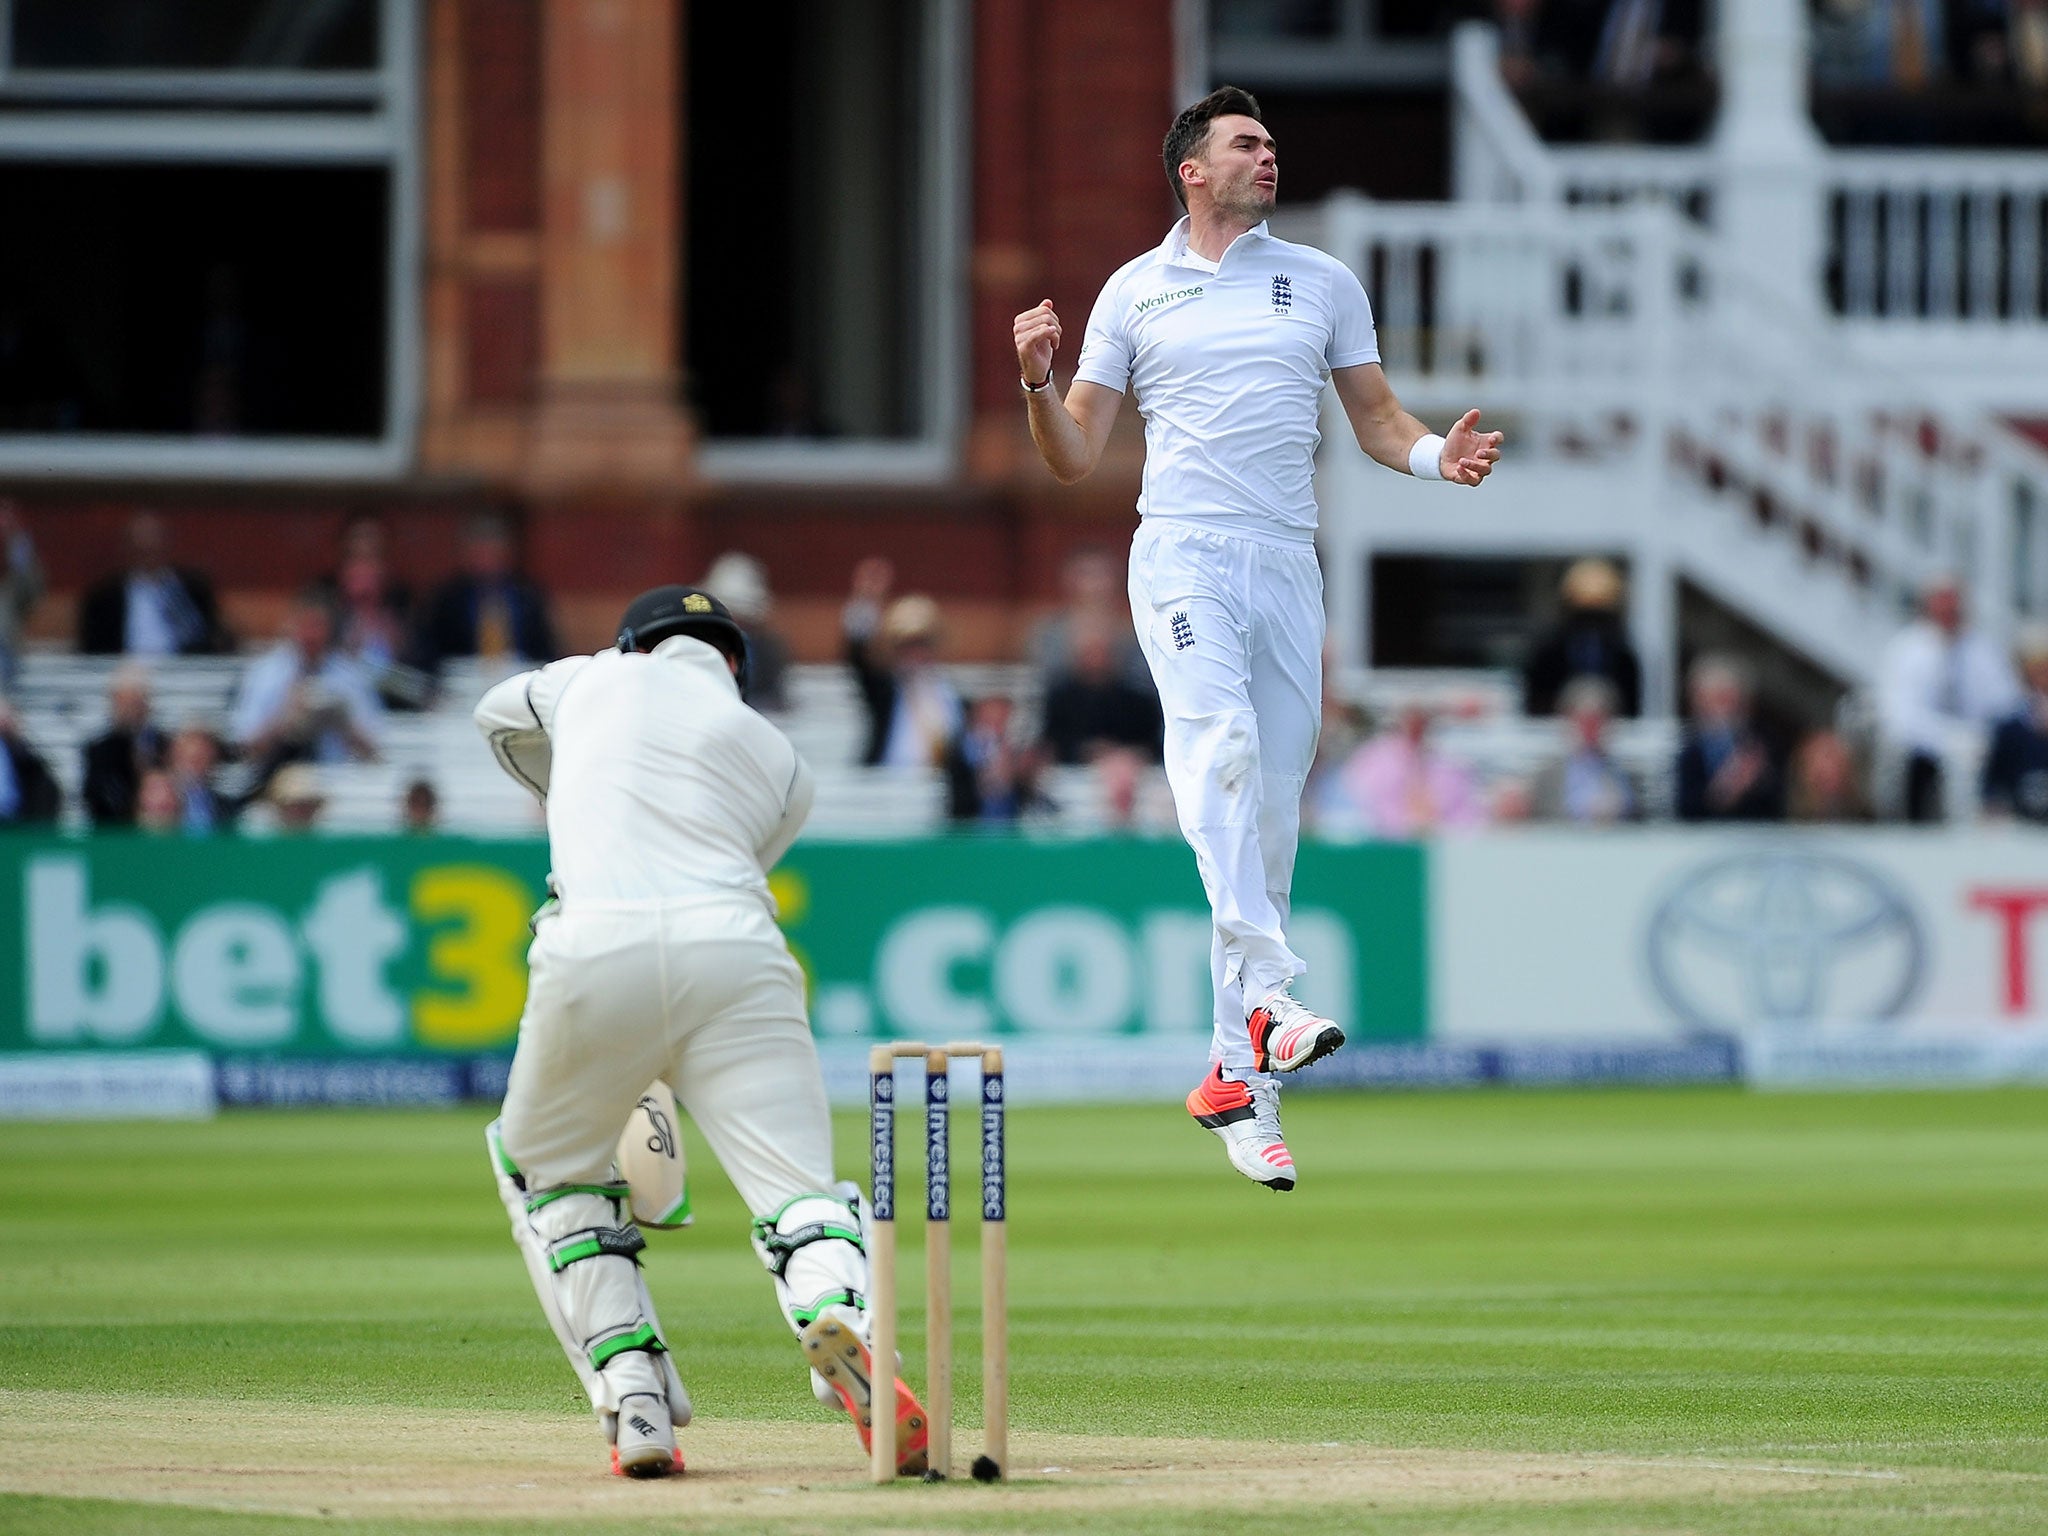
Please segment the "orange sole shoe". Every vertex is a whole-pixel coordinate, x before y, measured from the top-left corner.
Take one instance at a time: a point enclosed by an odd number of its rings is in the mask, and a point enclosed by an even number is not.
[[[1188,1096],[1186,1102],[1188,1112],[1200,1125],[1213,1130],[1234,1122],[1252,1118],[1255,1113],[1249,1088],[1243,1083],[1223,1079],[1220,1066],[1212,1066],[1210,1073]]]
[[[834,1390],[856,1427],[863,1450],[872,1449],[872,1357],[866,1344],[851,1327],[834,1317],[820,1317],[805,1328],[800,1338],[809,1364]],[[897,1475],[922,1476],[928,1465],[929,1425],[927,1413],[903,1379],[895,1378]]]
[[[640,1479],[682,1474],[686,1471],[682,1450],[678,1447],[673,1452],[672,1466],[664,1468],[658,1463],[652,1463],[629,1472],[621,1467],[618,1450],[614,1445],[611,1449],[611,1474],[615,1476],[628,1476]]]

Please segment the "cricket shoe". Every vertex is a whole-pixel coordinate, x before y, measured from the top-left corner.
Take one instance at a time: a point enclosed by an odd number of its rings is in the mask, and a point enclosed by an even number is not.
[[[1213,1131],[1223,1142],[1232,1165],[1245,1176],[1277,1192],[1291,1191],[1296,1185],[1296,1167],[1281,1135],[1278,1104],[1280,1086],[1268,1077],[1247,1083],[1223,1079],[1218,1065],[1187,1098],[1188,1111],[1197,1123]]]
[[[829,1315],[819,1317],[803,1329],[800,1338],[809,1365],[832,1389],[842,1407],[854,1421],[864,1451],[871,1448],[873,1362],[867,1343],[843,1320]],[[895,1384],[897,1475],[922,1475],[928,1464],[929,1417],[906,1383],[897,1377]]]
[[[631,1394],[621,1399],[620,1411],[611,1425],[616,1437],[611,1452],[613,1474],[637,1478],[659,1477],[684,1471],[683,1455],[676,1445],[669,1405],[664,1397],[652,1394]]]
[[[1334,1052],[1346,1042],[1342,1029],[1333,1021],[1318,1015],[1298,1002],[1284,986],[1271,994],[1247,1016],[1247,1024],[1258,1072],[1294,1072]]]

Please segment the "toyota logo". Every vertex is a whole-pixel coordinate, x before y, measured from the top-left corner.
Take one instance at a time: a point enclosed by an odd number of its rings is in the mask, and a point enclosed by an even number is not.
[[[1882,874],[1857,861],[1832,853],[1801,850],[1743,852],[1707,862],[1684,875],[1658,904],[1647,928],[1646,949],[1651,978],[1661,999],[1694,1031],[1737,1034],[1756,1025],[1896,1018],[1918,991],[1924,973],[1926,942],[1913,907]]]

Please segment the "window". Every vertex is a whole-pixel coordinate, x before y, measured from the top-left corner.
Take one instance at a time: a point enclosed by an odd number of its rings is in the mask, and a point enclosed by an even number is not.
[[[210,0],[206,5],[166,5],[157,0],[0,0],[0,225],[10,232],[0,243],[0,471],[106,476],[307,477],[397,474],[409,461],[416,406],[416,285],[409,272],[418,228],[414,92],[416,0]]]
[[[1216,79],[1263,85],[1329,86],[1442,84],[1449,76],[1448,34],[1454,22],[1482,12],[1477,6],[1429,0],[1210,0],[1211,72]]]
[[[959,182],[960,8],[943,0],[798,0],[790,6],[690,6],[688,22],[683,167],[687,210],[682,345],[690,393],[708,439],[701,463],[707,473],[760,478],[920,477],[942,473],[950,460],[960,389],[959,249],[965,201]]]
[[[253,69],[374,71],[379,55],[379,14],[370,0],[207,0],[201,4],[166,3],[162,0],[13,0],[10,55],[15,68],[26,71],[244,71]]]

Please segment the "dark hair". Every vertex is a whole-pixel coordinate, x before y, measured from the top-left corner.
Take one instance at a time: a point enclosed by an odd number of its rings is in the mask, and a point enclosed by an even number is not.
[[[1218,88],[1179,114],[1166,135],[1163,146],[1164,167],[1177,199],[1184,209],[1187,205],[1186,193],[1178,173],[1180,165],[1197,154],[1205,145],[1211,123],[1220,116],[1241,115],[1264,121],[1256,98],[1243,88],[1227,85]]]

